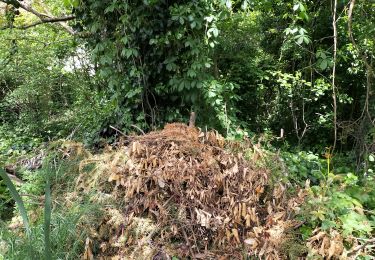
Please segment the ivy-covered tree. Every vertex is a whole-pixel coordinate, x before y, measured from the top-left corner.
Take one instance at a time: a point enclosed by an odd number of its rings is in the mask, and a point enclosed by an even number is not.
[[[215,108],[223,105],[220,100],[222,93],[209,92],[212,87],[214,77],[212,66],[212,50],[216,44],[216,39],[220,33],[217,27],[218,20],[227,14],[229,10],[227,6],[219,1],[168,1],[164,0],[152,1],[102,1],[91,0],[83,2],[74,10],[79,20],[75,28],[90,32],[89,44],[93,50],[93,55],[98,67],[100,76],[108,82],[108,88],[104,91],[116,108],[114,122],[122,126],[126,125],[128,118],[126,114],[132,113],[131,122],[145,122],[152,125],[165,121],[180,120],[192,109],[204,111],[197,119],[207,118],[207,109],[212,109],[213,114],[218,112]],[[216,103],[212,105],[210,97],[215,94],[220,95],[215,99]]]

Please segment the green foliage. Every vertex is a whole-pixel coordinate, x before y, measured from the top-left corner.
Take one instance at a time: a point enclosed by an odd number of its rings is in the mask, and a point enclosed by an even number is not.
[[[232,128],[229,132],[233,132],[238,127],[253,131],[262,131],[266,128],[265,123],[263,103],[269,94],[258,87],[258,83],[266,74],[265,70],[271,67],[271,57],[265,53],[260,45],[260,41],[264,37],[257,22],[261,13],[255,12],[249,13],[243,12],[240,12],[229,15],[226,19],[222,19],[218,25],[220,32],[212,57],[213,62],[212,71],[216,79],[229,83],[234,84],[231,92],[227,92],[226,97],[233,102],[226,101],[227,107],[227,111],[234,111],[229,115],[234,124]],[[235,114],[236,120],[231,116]],[[213,104],[214,100],[209,103]]]
[[[235,127],[238,126],[238,120],[235,114],[238,112],[233,104],[241,99],[240,97],[234,93],[236,88],[238,88],[237,84],[221,82],[214,80],[210,81],[204,82],[204,97],[207,102],[210,106],[205,110],[212,110],[216,118],[210,117],[206,117],[207,115],[202,115],[203,122],[205,122],[212,126],[214,126],[218,129],[222,129],[226,130],[227,135],[230,136],[235,132]]]
[[[83,231],[77,230],[82,219],[82,216],[91,214],[95,209],[86,205],[77,205],[73,208],[68,209],[58,209],[51,215],[51,231],[50,235],[51,243],[51,258],[45,258],[45,241],[42,239],[44,235],[44,224],[34,224],[31,229],[32,237],[31,242],[19,235],[12,232],[4,225],[0,227],[0,236],[1,242],[4,248],[0,253],[0,260],[2,256],[6,259],[74,259],[78,259],[83,249],[83,242],[87,234]],[[30,244],[31,244],[33,248],[32,253],[34,258],[30,258],[28,249]]]
[[[295,138],[289,138],[292,144],[302,145],[304,141],[307,148],[310,140],[306,140],[306,136],[323,136],[327,139],[327,133],[330,133],[332,126],[332,113],[330,107],[324,104],[330,96],[330,86],[325,79],[318,79],[313,82],[306,81],[300,72],[296,72],[294,75],[289,73],[284,73],[280,71],[270,71],[268,75],[264,76],[263,80],[259,85],[259,89],[262,90],[267,97],[266,102],[262,102],[264,107],[264,111],[267,111],[268,120],[259,123],[270,125],[275,129],[283,128],[289,137],[297,137]],[[321,143],[314,138],[312,149],[321,148],[327,142],[324,138]],[[272,84],[274,88],[267,87]]]
[[[299,229],[304,239],[310,238],[313,230],[318,228],[329,233],[332,229],[340,231],[344,238],[356,237],[363,238],[373,237],[375,225],[375,204],[374,202],[375,188],[373,180],[373,176],[368,176],[362,179],[351,173],[341,174],[334,175],[331,171],[325,179],[321,181],[319,185],[315,185],[308,189],[310,193],[300,215],[301,219],[304,221],[304,225]],[[347,244],[348,248],[353,245]]]
[[[0,131],[0,160],[8,161],[10,156],[15,157],[26,153],[39,145],[41,141],[66,137],[73,133],[78,138],[84,139],[91,144],[98,140],[98,136],[114,113],[108,113],[112,108],[100,93],[98,85],[102,84],[93,75],[94,71],[90,62],[90,57],[80,42],[65,32],[44,26],[24,31],[0,31],[1,50],[0,55],[0,63],[5,63],[0,70],[0,116],[2,124]]]
[[[329,233],[331,229],[339,230],[342,235],[346,238],[351,236],[362,237],[371,237],[375,227],[375,186],[373,180],[374,176],[371,175],[361,178],[349,171],[354,165],[350,166],[344,161],[349,156],[334,158],[334,164],[332,164],[328,148],[324,158],[309,152],[302,151],[297,153],[283,152],[280,154],[282,161],[286,168],[287,180],[300,185],[301,186],[308,181],[307,189],[309,194],[300,214],[300,218],[304,223],[299,230],[304,240],[307,239],[312,235],[313,230],[320,229]],[[337,164],[340,167],[332,167]]]
[[[131,122],[144,125],[143,121],[152,125],[172,118],[168,114],[170,109],[177,108],[182,114],[187,115],[192,108],[203,115],[207,109],[218,115],[215,119],[224,124],[222,117],[225,99],[223,86],[230,89],[232,85],[214,80],[210,70],[212,66],[211,53],[216,44],[219,33],[217,21],[226,15],[227,9],[220,1],[215,2],[203,1],[185,1],[175,4],[162,1],[155,1],[134,3],[114,1],[97,1],[93,0],[81,4],[75,9],[80,21],[76,26],[92,32],[88,43],[93,50],[93,60],[97,63],[100,77],[108,83],[108,87],[103,92],[105,96],[114,106],[113,123],[120,127],[124,127]],[[130,115],[127,122],[122,121],[122,116],[125,112]],[[214,91],[217,98],[212,102]],[[102,36],[102,31],[106,31],[106,36]]]
[[[84,198],[76,202],[73,202],[69,209],[59,203],[55,203],[56,199],[61,199],[58,196],[74,189],[74,181],[77,177],[78,165],[81,159],[79,156],[74,159],[63,159],[63,154],[59,152],[56,148],[61,146],[61,143],[53,143],[47,150],[49,155],[44,159],[42,168],[32,172],[28,171],[23,171],[23,176],[27,182],[21,187],[20,192],[29,195],[23,200],[19,198],[24,207],[24,212],[30,212],[38,218],[29,223],[29,229],[28,236],[20,235],[21,230],[11,232],[5,223],[0,223],[0,241],[5,249],[0,254],[4,259],[75,259],[79,258],[84,246],[83,242],[87,235],[84,230],[78,229],[86,220],[89,217],[95,218],[100,212],[96,205]],[[44,197],[44,212],[40,210],[39,205],[35,198]]]
[[[24,128],[18,127],[20,128],[11,128],[10,125],[5,124],[0,127],[0,163],[9,162],[20,156],[30,152],[38,146],[39,146],[41,142],[39,138],[28,135]]]
[[[9,219],[11,216],[11,209],[13,205],[10,192],[3,180],[0,180],[0,218],[3,219]]]
[[[288,170],[288,180],[303,185],[307,179],[313,183],[318,184],[322,180],[327,173],[325,172],[326,166],[326,160],[319,158],[319,156],[311,152],[300,151],[302,152],[289,153],[291,152],[283,152],[281,155],[282,160],[285,164]]]
[[[112,0],[100,1],[77,1],[67,0],[61,5],[54,1],[47,2],[55,14],[71,8],[77,17],[73,27],[76,31],[85,35],[85,39],[76,39],[61,30],[45,25],[25,31],[7,30],[1,32],[0,40],[3,45],[0,60],[5,66],[0,72],[0,84],[4,89],[0,96],[0,117],[11,127],[20,129],[21,135],[46,139],[71,135],[89,145],[96,144],[104,137],[112,136],[115,132],[108,126],[112,125],[126,132],[131,130],[131,123],[147,130],[172,121],[186,121],[190,110],[198,113],[198,125],[214,127],[232,137],[240,128],[245,132],[261,132],[269,130],[276,134],[283,128],[288,142],[315,151],[332,142],[333,121],[330,77],[332,64],[332,47],[330,8],[327,2],[295,1],[185,1],[174,3],[159,0],[153,1],[124,2]],[[338,20],[339,40],[337,80],[339,88],[338,121],[352,121],[360,114],[364,96],[365,71],[358,47],[354,46],[347,37],[346,24],[348,17]],[[363,25],[352,27],[362,50],[370,55],[373,51],[373,44],[366,31],[371,32],[372,18],[366,16],[366,23],[354,17],[353,22]],[[351,125],[339,130],[339,137],[347,150],[353,142],[358,129]],[[86,54],[86,67],[66,71],[66,63],[82,49]],[[355,11],[368,10],[374,7],[361,2]],[[29,16],[18,16],[15,22],[19,24],[24,19],[28,20]],[[339,10],[345,7],[340,4]]]
[[[373,208],[367,208],[364,211],[364,201],[358,200],[354,197],[360,194],[354,194],[348,190],[341,188],[337,185],[331,187],[317,186],[313,186],[311,189],[311,196],[308,201],[309,205],[306,207],[310,208],[311,220],[303,227],[304,233],[307,230],[311,230],[317,226],[324,230],[329,230],[330,228],[334,228],[338,230],[342,230],[342,234],[345,236],[353,235],[358,236],[362,236],[369,237],[375,226],[375,222],[373,220],[374,213]],[[372,187],[372,194],[373,192],[374,187]],[[354,195],[353,197],[350,193]]]
[[[13,199],[14,199],[20,212],[20,214],[22,218],[24,227],[29,238],[30,234],[30,226],[28,218],[28,215],[26,210],[22,199],[17,191],[17,190],[13,183],[7,174],[4,170],[0,168],[0,176],[3,180],[7,186]]]

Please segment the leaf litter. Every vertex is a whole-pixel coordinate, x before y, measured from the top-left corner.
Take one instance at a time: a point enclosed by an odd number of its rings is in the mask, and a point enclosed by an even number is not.
[[[285,247],[292,240],[296,229],[301,224],[295,217],[307,194],[303,188],[292,196],[284,183],[271,181],[271,172],[264,167],[256,166],[255,162],[245,159],[242,149],[229,149],[236,144],[226,140],[215,131],[202,132],[196,128],[176,123],[166,125],[164,129],[140,136],[131,137],[130,141],[115,148],[111,147],[101,154],[88,156],[81,164],[81,173],[77,181],[77,193],[94,193],[93,200],[105,206],[105,213],[100,221],[90,226],[90,235],[87,239],[83,259],[92,259],[94,256],[99,259],[170,259],[174,256],[185,259],[244,259],[248,256],[257,256],[263,259],[288,259]],[[82,170],[89,165],[94,165],[89,172]]]

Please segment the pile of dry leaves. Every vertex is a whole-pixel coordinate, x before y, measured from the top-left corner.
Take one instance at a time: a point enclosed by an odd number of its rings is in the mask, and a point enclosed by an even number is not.
[[[241,259],[250,255],[255,255],[265,259],[288,259],[286,247],[293,239],[293,231],[301,224],[293,218],[307,195],[302,189],[294,198],[287,195],[285,186],[280,183],[272,183],[268,169],[257,167],[240,152],[229,152],[226,148],[229,144],[216,132],[201,132],[197,129],[178,123],[166,125],[164,130],[130,138],[127,145],[123,145],[100,155],[92,156],[81,163],[82,172],[76,184],[80,192],[95,192],[95,200],[106,205],[106,213],[101,220],[91,231],[91,235],[87,240],[84,258],[89,259],[94,255],[106,259],[170,259],[173,255],[182,258],[190,257],[196,259]],[[88,165],[94,165],[92,170],[87,171]]]

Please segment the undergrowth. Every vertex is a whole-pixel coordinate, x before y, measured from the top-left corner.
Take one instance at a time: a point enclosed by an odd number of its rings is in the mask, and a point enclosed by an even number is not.
[[[0,259],[22,260],[27,259],[79,259],[82,253],[87,232],[82,226],[86,226],[100,215],[101,210],[96,204],[89,201],[89,197],[85,197],[77,198],[71,193],[74,189],[76,179],[78,175],[79,156],[67,158],[56,147],[61,147],[61,142],[51,144],[47,151],[50,155],[44,159],[43,163],[39,169],[35,170],[17,169],[22,173],[22,177],[25,181],[24,185],[18,189],[26,208],[28,217],[30,221],[30,232],[24,233],[24,228],[18,213],[18,207],[14,208],[14,216],[10,222],[0,221]],[[52,191],[51,201],[53,206],[49,211],[43,210],[43,205],[48,198],[45,194],[45,187],[48,180]],[[71,194],[68,208],[66,204],[67,194]],[[46,224],[46,214],[50,214],[50,223]]]
[[[308,194],[304,204],[300,207],[297,219],[301,223],[284,245],[284,251],[291,259],[301,255],[312,259],[331,256],[364,259],[369,259],[375,255],[373,243],[375,220],[375,186],[371,156],[366,173],[356,172],[352,166],[340,162],[346,160],[337,156],[332,159],[329,153],[316,154],[302,151],[295,153],[281,151],[271,147],[264,148],[261,144],[251,145],[242,142],[231,148],[234,152],[244,152],[246,159],[257,163],[258,167],[265,167],[272,172],[272,185],[283,184],[290,194],[298,192],[299,187],[303,187]],[[45,229],[44,214],[40,207],[44,202],[45,183],[49,177],[52,193],[52,203],[50,231],[50,247],[52,259],[79,259],[87,250],[85,244],[93,229],[98,228],[103,215],[111,212],[115,215],[119,213],[115,210],[116,206],[123,207],[124,201],[115,201],[94,190],[88,194],[77,193],[77,179],[81,175],[90,175],[100,181],[103,176],[93,176],[100,165],[100,156],[82,165],[81,161],[91,155],[82,145],[72,142],[60,141],[50,145],[46,151],[49,155],[38,170],[20,169],[25,184],[18,189],[25,203],[31,225],[31,236],[26,238],[16,207],[14,211],[14,217],[11,222],[0,222],[0,259],[30,259],[30,252],[35,259],[45,259],[46,244],[44,239]],[[112,188],[108,184],[101,187],[105,192],[111,192]],[[147,231],[143,236],[148,236],[154,232]],[[174,214],[180,214],[177,206]],[[132,231],[137,234],[139,226]],[[123,219],[119,214],[117,221]],[[136,235],[138,240],[144,239]],[[124,236],[125,241],[130,238]]]

